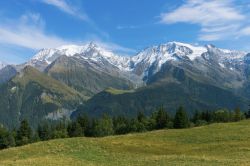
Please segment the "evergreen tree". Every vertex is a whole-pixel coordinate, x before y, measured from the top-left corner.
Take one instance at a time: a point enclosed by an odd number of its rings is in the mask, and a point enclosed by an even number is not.
[[[221,109],[214,112],[214,117],[213,118],[215,122],[229,122],[230,120],[230,115],[228,110],[225,109]]]
[[[18,146],[23,145],[24,145],[31,142],[32,132],[32,130],[27,120],[23,120],[20,125],[19,129],[17,131],[16,142]]]
[[[156,125],[157,126],[156,118],[157,120],[157,113],[159,112],[156,111],[154,112],[153,112],[149,118],[148,118],[146,126],[146,129],[149,131],[157,129]]]
[[[65,120],[64,120],[57,122],[53,128],[52,127],[52,131],[51,134],[52,132],[52,137],[53,139],[60,138],[66,138],[68,137],[68,133],[66,123],[65,125]]]
[[[201,119],[207,121],[205,122],[211,123],[213,120],[213,113],[210,111],[204,111],[206,112],[202,112],[201,115]]]
[[[249,119],[250,117],[250,111],[248,111],[244,113],[246,119]]]
[[[128,126],[129,124],[127,119],[123,116],[118,116],[120,117],[115,117],[113,118],[113,122],[114,130],[115,134],[125,134],[129,132],[129,128]]]
[[[2,126],[0,126],[0,149],[6,149],[4,148],[14,147],[15,145],[15,140],[13,135],[14,134],[10,132]]]
[[[87,115],[85,115],[77,117],[77,120],[76,120],[81,126],[82,127],[84,128],[82,129],[86,129],[89,125],[89,119]]]
[[[39,136],[37,132],[35,132],[32,137],[31,140],[32,144],[33,143],[40,141],[40,140]]]
[[[166,113],[163,107],[161,107],[158,111],[156,117],[156,129],[162,129],[167,127],[169,122],[169,117],[167,113],[167,111]]]
[[[48,140],[52,138],[51,129],[48,124],[49,123],[44,123],[43,125],[39,125],[37,130],[38,134],[38,135],[41,141],[42,140],[43,141]]]
[[[97,120],[96,119],[93,123],[92,130],[92,135],[95,137],[101,137],[105,136],[112,135],[114,134],[113,125],[112,119],[107,115],[104,115],[101,119]]]
[[[69,137],[79,137],[84,136],[84,132],[82,126],[78,123],[80,122],[77,121],[73,122],[68,125],[68,130],[67,128],[68,132]]]
[[[143,123],[144,123],[144,122],[146,118],[146,117],[143,112],[139,111],[137,115],[137,118],[138,122]]]
[[[179,108],[176,113],[174,120],[174,128],[178,128],[176,129],[183,128],[188,128],[189,126],[189,121],[186,113],[184,109],[182,108],[184,107],[179,107]]]
[[[196,124],[199,120],[202,120],[202,114],[197,110],[196,109],[192,119],[192,122]]]
[[[240,121],[242,119],[242,115],[240,109],[238,108],[237,107],[234,111],[234,121]]]
[[[203,111],[202,113],[197,110],[196,110],[193,116],[192,121],[193,122],[195,126],[201,126],[206,125],[208,124],[207,120],[210,121],[212,120],[209,120],[213,117],[210,118],[209,116],[210,114],[206,112],[204,113]],[[206,118],[203,118],[204,117]]]
[[[245,118],[248,119],[250,118],[250,105],[248,105],[249,107],[248,111],[245,113]]]

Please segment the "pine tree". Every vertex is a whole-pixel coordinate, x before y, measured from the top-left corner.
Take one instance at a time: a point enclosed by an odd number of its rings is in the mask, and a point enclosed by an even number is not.
[[[201,113],[197,110],[196,109],[192,119],[193,123],[195,123],[195,124],[200,120],[202,120],[201,115]]]
[[[67,130],[68,130],[68,133],[69,137],[79,137],[84,136],[84,132],[80,124],[76,121],[71,123],[70,123]]]
[[[169,117],[167,113],[167,111],[166,113],[163,107],[161,107],[158,111],[156,117],[156,127],[157,129],[161,129],[166,128],[169,122]]]
[[[90,124],[89,123],[89,118],[86,114],[82,116],[78,116],[76,120],[81,126],[84,131],[88,128]]]
[[[31,142],[32,132],[32,130],[27,120],[23,120],[20,125],[19,129],[17,131],[16,142],[18,146],[23,145],[24,145]]]
[[[101,119],[93,121],[92,131],[92,135],[95,137],[101,137],[111,135],[115,134],[114,133],[113,124],[112,120],[108,115],[104,115]]]
[[[4,148],[14,147],[15,145],[15,140],[12,132],[10,132],[6,129],[4,127],[0,126],[0,149],[6,149]]]
[[[43,125],[39,125],[37,130],[38,134],[38,135],[41,141],[42,140],[43,141],[48,140],[52,138],[51,129],[48,124],[49,123],[44,123]]]
[[[206,122],[210,123],[214,120],[213,113],[210,111],[204,111],[206,112],[202,112],[201,115],[201,119],[206,121]]]
[[[143,123],[146,118],[143,112],[139,111],[137,115],[137,120],[141,123]]]
[[[54,139],[61,138],[66,138],[68,137],[68,133],[66,125],[65,120],[63,120],[58,122],[54,125],[56,126],[53,126],[51,134],[52,134],[52,138]]]
[[[184,109],[182,108],[184,107],[179,107],[179,108],[176,113],[174,120],[174,128],[178,128],[176,129],[183,128],[188,128],[189,126],[189,121],[186,113]]]
[[[128,121],[124,116],[118,116],[120,117],[115,117],[113,118],[113,122],[114,130],[115,134],[125,134],[129,132]]]
[[[216,111],[213,113],[213,118],[215,122],[229,122],[230,120],[230,115],[228,110],[224,109],[220,109]]]
[[[242,118],[241,112],[239,108],[236,108],[234,111],[234,121],[240,121]]]

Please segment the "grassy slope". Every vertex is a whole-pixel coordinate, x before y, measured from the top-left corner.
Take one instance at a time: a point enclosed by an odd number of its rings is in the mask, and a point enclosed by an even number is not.
[[[238,123],[220,124],[215,124],[207,126],[189,129],[177,130],[164,130],[138,134],[133,134],[122,136],[115,136],[103,138],[77,138],[56,140],[45,142],[40,142],[22,147],[9,149],[0,151],[0,165],[172,165],[245,165],[249,165],[250,161],[250,127],[249,129],[250,121],[243,121]]]
[[[105,90],[105,91],[112,94],[116,95],[128,93],[132,93],[135,91],[133,90],[123,90],[117,89],[110,87]]]
[[[70,87],[75,89],[79,92],[80,92],[86,96],[91,97],[95,94],[100,92],[108,87],[112,87],[120,89],[129,89],[133,87],[133,84],[129,81],[122,78],[119,78],[117,74],[105,71],[101,72],[92,67],[90,64],[84,61],[81,61],[78,59],[70,57],[63,56],[59,58],[49,66],[46,70],[49,76],[53,77],[55,79],[65,83],[66,84]]]
[[[0,123],[10,128],[13,128],[19,125],[21,119],[27,119],[32,126],[34,127],[50,113],[57,111],[59,112],[63,109],[71,110],[76,108],[76,106],[83,102],[87,98],[79,93],[75,90],[60,82],[33,68],[34,67],[27,66],[17,75],[5,84],[0,86]]]
[[[13,82],[18,83],[20,83],[23,87],[27,86],[27,84],[31,82],[35,82],[39,84],[45,88],[46,89],[50,89],[54,92],[64,94],[64,98],[66,99],[70,99],[77,95],[77,96],[81,96],[81,94],[64,84],[56,80],[49,77],[43,73],[40,72],[34,68],[29,66],[28,66],[23,70],[24,74],[19,75],[14,78],[13,77]]]

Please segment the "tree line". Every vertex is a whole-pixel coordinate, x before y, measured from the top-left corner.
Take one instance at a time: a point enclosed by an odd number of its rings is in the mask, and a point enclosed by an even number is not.
[[[239,121],[246,118],[250,118],[250,111],[246,113],[241,112],[239,108],[237,108],[233,111],[229,111],[225,109],[222,109],[214,111],[195,111],[190,119],[187,113],[183,107],[179,107],[176,112],[174,116],[170,116],[166,110],[162,107],[161,107],[154,112],[150,116],[146,116],[143,112],[138,112],[137,116],[133,118],[128,118],[124,116],[111,117],[107,115],[103,115],[103,117],[98,119],[90,119],[87,115],[79,116],[76,120],[70,121],[64,120],[54,123],[45,122],[38,125],[37,130],[32,130],[27,120],[23,120],[17,130],[7,130],[4,126],[0,126],[0,149],[3,149],[16,146],[21,146],[26,144],[40,141],[44,141],[52,139],[74,137],[100,137],[112,135],[118,135],[130,133],[141,132],[163,129],[177,129],[186,128],[205,125],[213,123],[224,122],[234,122]]]

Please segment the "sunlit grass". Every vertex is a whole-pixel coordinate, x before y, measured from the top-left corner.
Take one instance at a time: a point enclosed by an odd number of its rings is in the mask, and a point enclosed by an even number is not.
[[[114,136],[102,138],[81,138],[61,139],[45,142],[41,142],[21,147],[0,151],[0,165],[39,165],[43,166],[52,165],[172,165],[245,165],[249,165],[250,161],[250,121],[243,121],[237,123],[217,124],[189,129],[175,130],[163,130],[138,134],[131,134],[123,136]]]
[[[123,90],[111,88],[106,89],[105,91],[110,93],[116,95],[127,93],[132,93],[135,91],[133,90]]]

